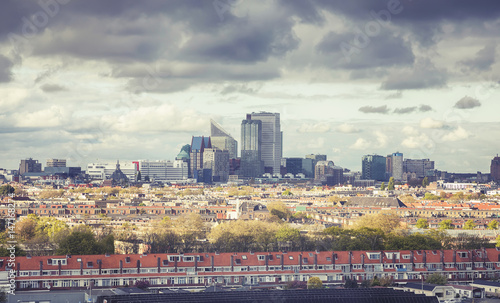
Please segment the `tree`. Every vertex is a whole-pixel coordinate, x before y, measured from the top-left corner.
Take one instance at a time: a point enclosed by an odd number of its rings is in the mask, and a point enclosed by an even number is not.
[[[323,288],[323,284],[319,277],[310,277],[307,283],[307,289],[321,289]]]
[[[416,227],[421,229],[425,229],[429,228],[429,224],[427,220],[423,218],[421,218],[417,220]]]
[[[453,229],[454,227],[452,223],[451,219],[446,219],[448,220],[442,220],[439,224],[439,229],[443,229],[441,230],[448,229]]]
[[[7,195],[11,194],[15,192],[15,188],[8,184],[5,185],[1,186],[0,187],[0,195],[4,196]]]
[[[380,187],[380,191],[381,189],[382,191],[386,189],[386,187],[385,182],[382,182]]]
[[[431,284],[444,285],[446,284],[448,280],[446,277],[447,276],[442,275],[439,273],[434,273],[427,277],[428,278],[424,281],[427,283]]]
[[[145,281],[140,280],[136,280],[135,284],[135,288],[136,287],[140,289],[144,289],[143,290],[147,289],[150,285],[149,281],[145,280]]]
[[[373,229],[380,229],[384,232],[388,233],[394,230],[401,228],[401,217],[394,212],[388,212],[382,212],[375,214],[370,214],[363,216],[355,222],[355,227],[359,229],[359,228],[366,227]]]
[[[35,237],[37,232],[37,222],[34,218],[26,217],[19,221],[15,226],[16,230],[16,234],[19,238],[20,240],[24,241],[29,240]]]
[[[475,229],[476,225],[474,222],[475,221],[471,219],[467,221],[466,221],[464,225],[463,229],[470,230],[471,230]]]
[[[288,189],[286,189],[286,190],[282,192],[282,196],[291,196],[294,194]]]
[[[496,244],[495,243],[495,247],[500,247],[500,235],[498,235],[495,240]]]
[[[285,225],[278,230],[275,235],[276,240],[278,244],[279,245],[287,243],[291,243],[292,249],[300,242],[300,236],[301,238],[300,232],[298,229],[292,228],[286,225]]]
[[[89,227],[84,225],[78,225],[72,228],[69,234],[59,242],[59,247],[56,252],[58,254],[65,255],[86,255],[110,253],[114,253],[114,239],[113,235],[109,235],[101,241],[97,241],[93,233]]]
[[[290,211],[284,203],[280,201],[275,201],[277,202],[272,202],[267,205],[267,207],[271,215],[275,215],[281,219],[285,219],[286,220],[291,217],[291,213]]]
[[[194,246],[197,240],[205,238],[206,230],[205,223],[199,214],[194,213],[190,213],[181,216],[173,221],[173,231],[179,236],[179,240],[182,245],[181,250],[183,252],[190,252]]]
[[[395,189],[394,182],[395,182],[394,177],[390,177],[387,189],[389,190],[393,190]]]
[[[358,288],[358,284],[356,280],[355,279],[351,279],[348,277],[346,277],[344,285],[344,288]]]
[[[499,224],[498,221],[494,220],[491,220],[488,224],[488,225],[487,229],[491,230],[495,230],[498,229]]]
[[[140,170],[137,174],[137,181],[140,181],[138,182],[142,181],[142,176]]]
[[[428,192],[426,192],[424,196],[423,200],[439,200],[440,198],[440,197]]]
[[[429,177],[424,177],[424,178],[422,182],[422,187],[424,187],[424,188],[428,186],[430,184],[428,178]]]

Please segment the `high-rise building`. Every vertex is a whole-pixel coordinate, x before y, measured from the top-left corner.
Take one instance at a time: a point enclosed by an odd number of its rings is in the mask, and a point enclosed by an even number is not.
[[[192,139],[190,154],[190,162],[191,176],[197,179],[197,171],[202,170],[203,168],[203,155],[205,148],[212,148],[210,137],[203,137],[205,136],[197,137],[193,136]]]
[[[237,153],[237,141],[226,131],[219,124],[213,120],[211,120],[211,137],[210,135],[212,147],[222,150],[227,150],[229,153],[229,159],[236,159],[238,154]]]
[[[46,166],[47,167],[66,167],[66,159],[47,159]]]
[[[224,183],[228,181],[229,173],[229,154],[228,150],[221,150],[217,148],[205,148],[203,158],[204,163],[203,164],[203,168],[207,169],[211,169],[212,175],[212,182],[224,182]]]
[[[244,177],[261,177],[264,171],[263,161],[261,157],[262,139],[262,120],[257,120],[248,119],[242,121],[241,128],[241,151],[240,174]]]
[[[427,176],[427,172],[430,171],[434,170],[434,161],[432,161],[428,159],[405,159],[403,162],[403,172],[409,174],[414,174],[413,176],[417,178],[423,178]]]
[[[262,128],[261,151],[261,158],[264,163],[264,169],[266,173],[279,174],[280,170],[282,154],[282,134],[280,124],[280,114],[278,113],[261,112],[257,113],[247,114],[247,120],[258,120],[262,121]]]
[[[392,168],[391,170],[392,172],[391,176],[394,177],[395,182],[396,181],[402,181],[403,177],[403,154],[398,152],[392,154],[391,158]]]
[[[376,155],[366,155],[362,157],[362,180],[367,180],[386,181],[386,159],[384,156]]]
[[[315,154],[309,154],[304,157],[307,159],[312,159],[316,161],[327,161],[327,155]]]
[[[490,169],[491,178],[495,181],[497,182],[500,181],[500,158],[497,153],[497,156],[492,159]]]
[[[38,160],[33,160],[32,158],[28,158],[30,159],[21,160],[19,170],[19,174],[22,175],[26,173],[35,172],[40,172],[42,171],[41,167],[42,169],[41,163],[38,162]]]
[[[318,161],[315,167],[315,181],[320,182],[325,185],[332,185],[343,184],[343,168],[339,167],[340,166],[335,166],[333,161]]]

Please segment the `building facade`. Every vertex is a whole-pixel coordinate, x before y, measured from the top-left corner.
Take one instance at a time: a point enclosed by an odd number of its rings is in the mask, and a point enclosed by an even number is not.
[[[88,163],[86,172],[91,179],[100,180],[105,180],[110,178],[113,173],[116,169],[116,163]],[[129,180],[135,180],[138,170],[138,166],[134,163],[130,161],[120,162],[120,168],[122,172],[126,175]]]
[[[21,160],[19,170],[19,174],[22,175],[26,173],[30,173],[35,172],[33,173],[41,172],[42,170],[42,165],[38,161],[31,158],[23,160]]]
[[[280,173],[281,160],[282,156],[282,134],[280,124],[280,113],[258,112],[260,113],[247,114],[247,120],[258,120],[262,121],[261,155],[261,158],[264,163],[264,167],[265,173],[278,174]]]
[[[211,169],[212,175],[212,182],[222,182],[224,183],[228,181],[229,173],[229,160],[230,158],[228,150],[221,150],[217,148],[209,148],[204,150],[203,158],[204,162],[203,167],[206,169]]]
[[[66,167],[66,159],[47,159],[46,166],[47,167]]]
[[[386,181],[386,158],[382,156],[378,155],[366,155],[362,157],[362,180],[367,180]]]
[[[432,161],[428,159],[405,159],[403,162],[403,173],[413,173],[415,174],[417,178],[423,178],[428,175],[428,172],[434,170],[434,161]]]
[[[500,181],[500,158],[497,153],[497,156],[492,159],[490,167],[490,173],[492,180],[496,182]]]
[[[8,260],[0,260],[0,279],[7,282],[9,269],[16,272],[15,286],[17,290],[58,289],[84,289],[89,287],[98,288],[112,288],[132,285],[137,281],[148,281],[151,287],[173,287],[201,286],[214,283],[229,285],[283,284],[293,281],[307,281],[311,277],[318,277],[324,284],[337,285],[343,284],[347,278],[360,282],[378,277],[390,277],[397,283],[406,282],[420,282],[434,273],[444,274],[450,283],[462,283],[478,279],[500,279],[500,252],[495,248],[471,250],[424,250],[358,251],[311,251],[289,252],[258,252],[161,254],[83,255],[16,257],[15,266],[11,268]]]
[[[258,120],[247,119],[242,121],[241,128],[241,153],[240,172],[243,177],[260,177],[264,173],[262,157],[262,121]]]
[[[182,160],[168,161],[161,160],[153,161],[145,160],[141,160],[136,162],[138,166],[139,170],[141,174],[141,181],[145,181],[147,176],[150,181],[157,181],[164,182],[168,181],[185,180],[188,178],[188,163]]]
[[[212,146],[221,150],[227,150],[229,154],[229,159],[236,159],[238,155],[237,151],[238,149],[238,145],[236,140],[216,122],[213,120],[211,120],[211,142]]]
[[[197,137],[193,136],[192,138],[190,154],[190,165],[191,173],[190,171],[191,176],[197,178],[198,172],[203,169],[203,155],[205,148],[212,148],[210,137],[199,136]]]

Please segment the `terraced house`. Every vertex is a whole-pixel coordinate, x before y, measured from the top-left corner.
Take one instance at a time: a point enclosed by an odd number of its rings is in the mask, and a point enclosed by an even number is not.
[[[446,275],[450,282],[464,282],[476,279],[496,279],[500,277],[500,250],[493,248],[474,250],[454,250],[434,251],[430,250],[374,251],[336,251],[213,253],[163,254],[51,256],[33,257],[17,257],[14,269],[17,273],[16,286],[18,290],[37,289],[62,289],[96,287],[106,288],[132,285],[139,280],[148,281],[152,287],[176,286],[181,287],[210,285],[216,283],[227,285],[259,285],[285,283],[291,281],[306,281],[313,276],[319,277],[325,284],[341,284],[348,278],[360,281],[386,276],[392,277],[395,282],[411,282],[419,281],[436,272]],[[3,280],[7,280],[7,274],[10,269],[6,259],[0,259],[0,270]]]

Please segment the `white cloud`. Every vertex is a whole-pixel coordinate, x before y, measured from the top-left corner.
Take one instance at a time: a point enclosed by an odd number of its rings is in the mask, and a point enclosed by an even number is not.
[[[389,140],[388,136],[384,133],[380,131],[377,131],[373,134],[375,134],[377,141],[379,147],[383,147],[387,146],[387,144]]]
[[[401,131],[403,131],[401,132],[407,136],[415,136],[419,134],[418,130],[417,130],[413,127],[409,126],[405,126]]]
[[[423,119],[420,122],[420,126],[421,128],[432,129],[440,129],[444,127],[444,122],[442,121],[432,119],[434,118],[428,117]]]
[[[449,133],[443,136],[442,139],[444,141],[457,141],[469,138],[471,136],[470,135],[465,129],[460,126],[456,128],[456,129]]]
[[[430,145],[431,147],[431,142],[428,136],[424,134],[417,134],[419,135],[415,135],[407,137],[403,140],[401,144],[403,147],[415,149],[416,148],[426,147],[427,149]]]
[[[319,137],[319,138],[309,140],[308,144],[308,148],[313,149],[323,149],[325,145],[325,140],[323,137]]]
[[[325,133],[331,130],[330,126],[326,123],[314,123],[316,124],[303,123],[298,129],[297,131],[300,133]]]
[[[358,138],[355,143],[350,146],[351,149],[362,150],[366,149],[370,147],[370,142],[362,138]]]
[[[338,132],[343,133],[357,133],[361,132],[361,130],[357,128],[353,125],[351,124],[345,123],[341,125],[340,125],[334,129]]]

